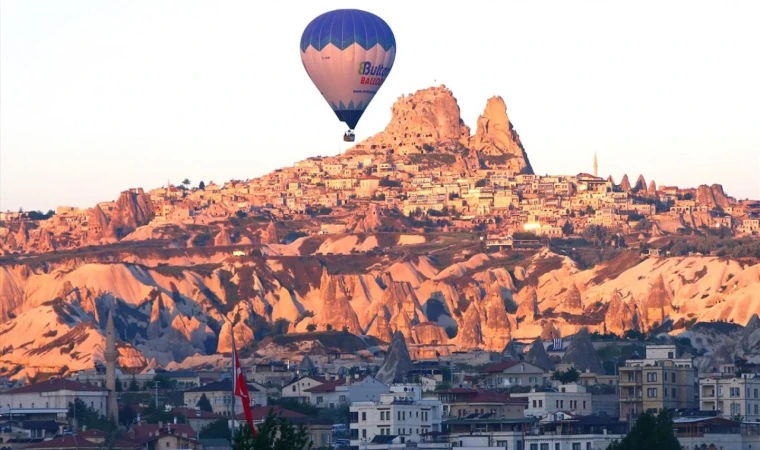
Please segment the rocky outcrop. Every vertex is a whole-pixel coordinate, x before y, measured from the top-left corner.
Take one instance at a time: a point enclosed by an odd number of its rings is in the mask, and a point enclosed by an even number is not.
[[[279,244],[279,239],[277,231],[276,226],[274,222],[270,221],[266,229],[262,230],[261,239],[262,243],[267,244]]]
[[[378,231],[382,226],[383,214],[378,204],[370,203],[363,215],[353,216],[346,227],[356,233],[370,233]]]
[[[511,338],[511,330],[518,327],[515,318],[507,314],[505,303],[501,287],[494,283],[483,302],[482,309],[482,315],[481,340],[485,349],[492,351],[502,351]]]
[[[738,347],[745,353],[754,353],[760,350],[760,319],[757,313],[752,315],[752,316],[742,332],[742,333],[738,341]]]
[[[629,192],[632,190],[630,182],[627,174],[624,174],[620,184],[620,189],[624,192]]]
[[[561,313],[566,313],[576,315],[582,314],[583,310],[583,305],[581,293],[576,284],[572,284],[568,290],[566,291],[564,300],[557,309],[556,312]]]
[[[414,337],[414,342],[419,345],[442,345],[448,343],[448,337],[443,327],[433,322],[425,322],[414,326],[412,329],[412,334]]]
[[[214,239],[214,246],[227,246],[232,245],[232,241],[227,230],[223,227],[217,234]]]
[[[525,358],[525,360],[538,367],[546,371],[552,370],[554,366],[545,348],[541,339],[536,339],[533,343]]]
[[[655,196],[657,193],[657,186],[654,180],[651,180],[648,187],[647,192],[647,194],[651,196]]]
[[[604,374],[602,363],[594,347],[589,334],[588,329],[584,327],[574,336],[570,342],[562,359],[562,364],[571,364],[577,370],[581,372],[588,371],[599,374]]]
[[[696,190],[696,200],[698,204],[707,205],[714,208],[715,207],[725,208],[730,207],[733,202],[733,199],[729,198],[724,192],[722,185],[718,184],[714,184],[710,186],[700,185]]]
[[[469,136],[470,131],[460,117],[460,111],[457,101],[450,90],[444,86],[418,90],[412,95],[400,97],[394,104],[392,108],[392,118],[384,131],[365,142],[363,146],[385,144],[401,151],[408,151],[412,153],[419,153],[425,144],[430,145],[458,141]]]
[[[488,100],[483,114],[478,118],[476,133],[469,139],[469,149],[480,152],[484,155],[502,157],[501,165],[505,165],[510,170],[515,173],[525,173],[532,174],[533,171],[524,148],[516,131],[507,114],[506,104],[501,97],[493,97]],[[499,165],[500,159],[490,159],[486,161],[494,161]]]
[[[640,331],[637,315],[631,306],[624,301],[619,291],[616,291],[613,295],[609,302],[603,325],[603,331],[621,336],[628,330]]]
[[[144,192],[142,188],[137,188],[122,192],[114,205],[113,209],[110,214],[108,227],[105,236],[110,238],[121,239],[139,227],[147,224],[153,216],[153,207],[149,195]]]
[[[639,176],[633,189],[633,191],[638,192],[642,191],[647,192],[647,186],[646,181],[643,175],[639,175]]]
[[[643,304],[643,309],[648,328],[653,328],[664,323],[665,319],[673,312],[672,303],[672,295],[666,286],[662,273],[656,279],[654,283],[651,287]]]
[[[390,343],[393,335],[393,331],[391,328],[385,313],[383,312],[377,314],[369,329],[366,334],[375,337],[384,342]]]
[[[483,337],[481,329],[482,322],[480,313],[475,305],[471,304],[464,314],[459,324],[457,338],[460,349],[476,349],[481,347],[483,341]]]
[[[518,320],[523,320],[534,321],[540,314],[537,292],[535,286],[530,285],[523,288],[518,294],[516,299],[519,305],[516,314]]]
[[[388,385],[395,382],[404,382],[407,374],[413,367],[412,363],[403,333],[397,331],[394,334],[383,364],[378,371],[375,377],[378,381]]]
[[[305,355],[299,364],[298,369],[299,372],[311,374],[316,374],[317,368],[313,361],[309,356],[310,355]]]
[[[354,277],[343,277],[339,275],[330,275],[325,268],[322,274],[320,285],[320,295],[323,306],[323,313],[319,315],[317,322],[318,329],[326,329],[328,324],[334,329],[341,330],[347,327],[350,332],[356,334],[361,334],[361,327],[356,313],[351,306],[350,301],[353,290]]]

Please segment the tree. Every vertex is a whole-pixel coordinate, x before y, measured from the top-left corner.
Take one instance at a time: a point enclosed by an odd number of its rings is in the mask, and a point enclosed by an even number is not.
[[[69,403],[69,408],[68,415],[76,420],[76,424],[79,429],[85,426],[89,429],[96,429],[108,432],[115,430],[115,424],[97,411],[92,408],[79,398],[76,398],[74,403]]]
[[[191,180],[189,178],[185,178],[182,182],[181,184],[185,186],[186,187],[190,185],[191,184]]]
[[[200,181],[198,187],[199,190],[205,190],[205,183],[202,181]]]
[[[574,368],[572,367],[566,371],[562,372],[558,371],[555,371],[552,378],[562,383],[571,383],[575,382],[579,379],[580,373]]]
[[[242,425],[236,430],[233,445],[233,450],[282,450],[305,449],[309,450],[313,448],[313,444],[308,431],[303,425],[296,427],[285,418],[281,416],[275,416],[272,408],[263,422],[257,428],[257,434],[253,437],[250,426],[246,423]]]
[[[136,417],[136,412],[130,404],[124,404],[119,409],[119,420],[120,424],[127,426],[133,423]]]
[[[673,425],[672,418],[669,412],[663,409],[656,417],[649,413],[643,413],[639,416],[631,430],[621,442],[614,441],[606,448],[609,450],[680,450],[681,446],[673,431]]]
[[[199,437],[202,439],[226,439],[229,443],[230,437],[230,427],[227,419],[221,419],[207,425],[200,430]]]
[[[315,324],[309,324],[306,329],[308,330],[306,331],[312,332],[316,331],[317,327]]]
[[[133,392],[139,391],[139,387],[135,377],[133,376],[129,386],[129,390]]]
[[[328,331],[332,331],[333,328],[331,324],[327,324],[326,326],[326,330]]]
[[[212,412],[213,412],[213,409],[211,404],[204,392],[200,398],[196,404],[196,405],[201,411]]]
[[[118,392],[122,392],[123,390],[122,384],[120,379],[117,377],[115,381],[115,391]]]
[[[286,334],[289,328],[290,323],[287,319],[283,318],[278,318],[274,323],[272,327],[272,335],[282,335]]]

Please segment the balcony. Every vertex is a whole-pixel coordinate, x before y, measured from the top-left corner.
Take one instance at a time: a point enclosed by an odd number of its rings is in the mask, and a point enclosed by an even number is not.
[[[637,395],[629,396],[631,395],[620,396],[620,402],[642,402],[643,400],[643,396],[641,395]]]

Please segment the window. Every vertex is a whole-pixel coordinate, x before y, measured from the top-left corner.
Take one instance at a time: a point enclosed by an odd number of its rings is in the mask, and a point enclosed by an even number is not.
[[[656,382],[657,380],[657,373],[655,372],[648,372],[647,375],[647,382]]]
[[[296,392],[296,385],[293,385],[292,388],[292,392]]]
[[[582,403],[583,406],[582,406],[585,411],[586,407],[586,402],[585,399]]]
[[[339,398],[339,402],[341,403],[345,403],[346,401],[346,396],[344,395],[340,395]]]
[[[316,403],[319,404],[323,403],[323,396],[317,396],[316,399]]]
[[[676,381],[676,373],[674,372],[672,373],[671,374],[671,379],[672,383],[675,383]]]
[[[740,404],[736,403],[731,403],[730,410],[731,408],[731,415],[735,416],[741,414],[741,411]]]
[[[760,414],[759,409],[759,408],[758,404],[755,404],[754,407],[754,414],[756,415]]]
[[[759,398],[758,396],[759,392],[757,388],[755,388],[754,391],[754,398]]]
[[[586,450],[592,450],[591,443],[592,442],[587,442],[586,445]]]
[[[572,450],[581,450],[581,443],[572,443]]]
[[[541,443],[540,446],[540,450],[549,450],[549,444],[547,443]]]
[[[674,352],[668,352],[668,359],[674,359]]]
[[[739,397],[740,395],[740,388],[736,387],[731,387],[730,390],[730,397]]]
[[[543,400],[539,399],[539,407],[543,407]]]
[[[532,407],[535,408],[537,407],[537,402],[534,398],[534,400],[532,400]]]
[[[647,397],[650,398],[656,398],[657,396],[657,388],[647,388]]]
[[[555,450],[560,450],[561,448],[561,447],[560,443],[555,443]]]
[[[365,438],[366,440],[367,435],[367,431],[366,429],[362,429],[361,432],[362,432],[361,435],[362,433],[362,438]]]
[[[666,398],[668,397],[668,390],[669,389],[665,388],[663,390],[663,397]]]
[[[531,443],[530,446],[530,450],[538,450],[538,444],[536,443]]]
[[[676,399],[675,398],[677,397],[676,392],[676,388],[672,388],[672,398]]]
[[[364,421],[368,420],[366,418],[366,412],[362,412],[362,416],[361,420]]]

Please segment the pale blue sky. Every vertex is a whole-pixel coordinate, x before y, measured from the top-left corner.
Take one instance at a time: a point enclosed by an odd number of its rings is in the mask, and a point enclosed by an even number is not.
[[[393,29],[399,46],[394,69],[357,127],[357,141],[381,130],[390,118],[390,107],[398,96],[438,83],[445,83],[457,96],[464,121],[473,128],[489,96],[502,95],[537,173],[572,174],[590,170],[595,149],[598,153],[601,175],[612,174],[617,182],[625,172],[633,181],[641,173],[660,184],[694,185],[721,182],[731,196],[760,198],[760,64],[758,57],[760,1],[555,1],[476,1],[449,3],[428,0],[279,2],[187,0],[78,1],[2,0],[0,7],[0,209],[47,209],[59,205],[91,206],[130,187],[151,188],[188,177],[194,182],[252,178],[312,155],[333,155],[346,148],[341,139],[344,130],[309,79],[301,64],[298,45],[303,28],[318,14],[335,8],[356,7],[380,15]]]

